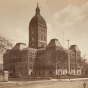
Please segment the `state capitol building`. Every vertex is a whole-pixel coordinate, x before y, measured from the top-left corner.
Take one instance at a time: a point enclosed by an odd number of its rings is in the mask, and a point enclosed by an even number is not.
[[[29,43],[28,47],[25,43],[17,43],[11,50],[7,50],[4,55],[3,58],[3,66],[4,70],[10,71],[8,72],[11,73],[19,73],[24,76],[27,75],[65,75],[69,74],[74,75],[81,75],[81,53],[77,46],[78,45],[71,45],[69,49],[64,49],[58,40],[59,39],[51,39],[48,45],[47,42],[47,27],[46,22],[43,17],[42,17],[40,13],[40,9],[38,5],[37,4],[36,11],[36,12],[33,18],[30,20],[29,25]]]

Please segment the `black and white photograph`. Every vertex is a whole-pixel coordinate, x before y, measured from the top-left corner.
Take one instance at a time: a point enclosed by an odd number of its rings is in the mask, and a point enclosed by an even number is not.
[[[0,88],[88,88],[88,0],[0,0]]]

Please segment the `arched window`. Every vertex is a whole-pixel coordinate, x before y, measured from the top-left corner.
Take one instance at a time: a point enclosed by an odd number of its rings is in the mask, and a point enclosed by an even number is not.
[[[80,74],[80,71],[78,71],[78,74]]]
[[[61,76],[61,71],[59,73]]]

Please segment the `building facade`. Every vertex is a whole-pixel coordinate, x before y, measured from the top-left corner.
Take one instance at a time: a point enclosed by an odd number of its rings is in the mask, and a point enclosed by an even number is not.
[[[47,44],[47,27],[46,23],[44,19],[41,15],[40,13],[40,9],[38,5],[37,4],[35,16],[32,18],[29,24],[29,44],[28,48],[27,45],[23,43],[17,43],[11,50],[7,50],[3,56],[3,66],[4,70],[8,70],[10,74],[11,73],[19,73],[23,75],[65,75],[69,74],[76,75],[81,75],[81,53],[77,46],[75,45],[71,45],[69,49],[67,49],[63,48],[58,40],[59,39],[51,39],[48,45]],[[69,59],[68,61],[68,57],[69,55]]]

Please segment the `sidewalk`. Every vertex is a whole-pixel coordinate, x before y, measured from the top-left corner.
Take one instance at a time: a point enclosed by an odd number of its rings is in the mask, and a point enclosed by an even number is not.
[[[63,82],[66,81],[64,82],[68,81],[66,82],[73,81],[77,81],[88,80],[88,78],[76,78],[72,79],[57,79],[45,80],[33,81],[12,81],[4,82],[0,82],[0,84],[6,84],[7,82],[7,84],[11,83],[14,84],[18,83],[19,84],[32,83],[40,82],[49,81],[59,81]]]
[[[84,80],[88,80],[88,78],[74,78],[72,79],[50,79],[53,81],[79,81]]]

